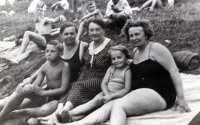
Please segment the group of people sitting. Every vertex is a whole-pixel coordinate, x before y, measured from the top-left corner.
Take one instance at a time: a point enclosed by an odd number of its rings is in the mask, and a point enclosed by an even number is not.
[[[92,42],[84,42],[77,38],[81,31],[81,23],[79,27],[73,22],[67,22],[62,25],[59,30],[61,41],[49,39],[49,35],[52,29],[49,22],[54,21],[48,18],[42,18],[36,26],[38,33],[30,32],[25,32],[20,53],[24,53],[30,41],[35,42],[34,48],[45,49],[45,54],[46,62],[31,76],[18,85],[17,89],[12,95],[0,100],[0,123],[4,122],[8,117],[16,115],[28,114],[35,118],[28,119],[30,124],[36,124],[41,123],[63,125],[61,124],[72,125],[79,125],[98,124],[103,123],[110,119],[110,125],[126,125],[126,118],[130,116],[136,116],[171,108],[178,109],[182,112],[190,112],[190,109],[185,101],[183,87],[179,72],[172,56],[168,49],[159,43],[151,42],[150,39],[153,35],[153,30],[149,21],[145,20],[134,21],[130,19],[124,22],[122,30],[130,43],[131,51],[130,55],[126,46],[120,44],[116,45],[116,42],[105,36],[107,25],[105,20],[96,16],[102,16],[93,1],[87,9],[89,13],[96,13],[91,16],[85,15],[81,21],[87,27],[89,36]],[[115,12],[116,6],[124,0],[111,0],[113,4],[110,9]],[[115,17],[121,16],[122,13],[127,16],[123,10]],[[90,19],[87,18],[95,16]]]

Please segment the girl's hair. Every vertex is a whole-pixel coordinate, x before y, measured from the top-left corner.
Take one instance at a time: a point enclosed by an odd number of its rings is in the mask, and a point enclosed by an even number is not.
[[[128,60],[130,57],[130,55],[128,50],[127,47],[124,46],[120,44],[115,46],[110,47],[110,49],[108,51],[108,56],[111,57],[110,53],[113,51],[117,51],[115,50],[120,51],[125,54],[125,56]]]
[[[123,32],[126,36],[129,42],[129,34],[128,32],[130,28],[135,27],[142,27],[147,40],[149,40],[153,35],[153,29],[151,24],[150,21],[146,20],[142,19],[144,20],[140,20],[134,21],[131,19],[129,20],[127,20],[125,25],[124,26],[122,30],[122,34]]]
[[[97,18],[93,19],[92,19],[88,21],[88,26],[87,26],[89,30],[89,27],[90,23],[94,23],[98,25],[104,30],[105,30],[106,26],[105,22],[101,19],[95,19]]]
[[[63,45],[61,44],[62,43],[57,40],[52,40],[48,42],[47,45],[54,45],[52,46],[56,47],[56,50],[57,48],[59,52],[63,52]]]
[[[78,32],[78,28],[76,24],[71,22],[66,22],[65,24],[61,26],[60,30],[60,34],[62,34],[65,29],[66,28],[70,27],[74,27],[75,29],[76,34]]]

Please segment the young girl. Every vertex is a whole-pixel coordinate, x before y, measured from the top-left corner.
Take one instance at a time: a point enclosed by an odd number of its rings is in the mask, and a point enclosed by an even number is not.
[[[80,23],[78,31],[76,40],[79,40],[81,35],[83,31],[83,29],[85,25],[90,19],[95,19],[93,18],[99,19],[103,19],[103,16],[100,10],[96,8],[96,4],[95,1],[90,0],[90,1],[87,2],[86,10],[88,13],[80,19]]]
[[[130,56],[126,47],[122,45],[118,45],[110,48],[109,52],[109,56],[110,56],[112,62],[112,66],[109,67],[105,75],[101,85],[102,91],[101,93],[100,93],[94,98],[90,101],[85,104],[81,105],[70,111],[65,111],[61,113],[61,116],[57,116],[58,121],[63,122],[71,122],[72,120],[80,120],[76,118],[78,117],[77,116],[79,116],[95,109],[101,106],[106,103],[115,99],[123,97],[125,95],[130,92],[131,88],[131,72],[127,63],[128,60]],[[77,117],[74,119],[72,116],[73,116]]]

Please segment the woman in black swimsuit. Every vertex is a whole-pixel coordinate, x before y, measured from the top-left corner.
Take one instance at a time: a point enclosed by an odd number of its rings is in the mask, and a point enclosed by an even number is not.
[[[184,96],[183,87],[180,75],[177,67],[169,50],[162,45],[158,43],[150,42],[149,40],[153,34],[153,30],[152,29],[149,21],[142,20],[134,23],[130,22],[125,25],[124,30],[128,39],[134,47],[133,52],[133,60],[131,64],[130,63],[130,68],[132,72],[132,81],[133,91],[128,94],[113,104],[111,111],[111,125],[126,125],[126,117],[129,116],[141,115],[157,111],[168,109],[174,106],[174,109],[178,109],[176,108],[179,107],[181,112],[189,112],[190,110],[185,100]]]

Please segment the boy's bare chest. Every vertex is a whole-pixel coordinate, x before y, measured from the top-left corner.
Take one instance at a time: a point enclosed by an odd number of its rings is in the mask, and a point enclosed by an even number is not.
[[[54,80],[61,79],[62,71],[62,69],[60,68],[52,67],[54,68],[50,67],[49,67],[47,71],[46,69],[45,75],[46,73],[46,78],[49,79]]]

